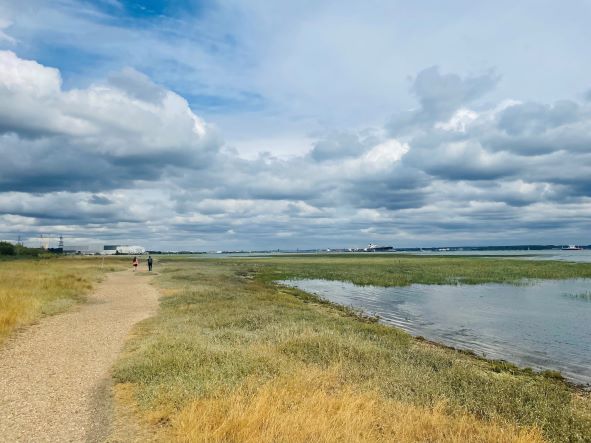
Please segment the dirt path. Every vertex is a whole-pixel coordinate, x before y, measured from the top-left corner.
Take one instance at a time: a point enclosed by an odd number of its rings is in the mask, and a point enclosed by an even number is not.
[[[149,283],[148,278],[128,272],[109,274],[106,279],[89,298],[88,302],[69,312],[47,318],[15,335],[0,348],[0,442],[66,442],[101,441],[108,435],[111,418],[111,380],[109,372],[132,326],[139,321],[153,314],[157,308],[158,293]]]

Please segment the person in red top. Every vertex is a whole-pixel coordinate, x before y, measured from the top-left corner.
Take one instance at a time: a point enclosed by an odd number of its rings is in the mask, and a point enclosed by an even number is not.
[[[133,267],[133,271],[135,272],[139,264],[139,261],[137,257],[134,257],[132,263]]]

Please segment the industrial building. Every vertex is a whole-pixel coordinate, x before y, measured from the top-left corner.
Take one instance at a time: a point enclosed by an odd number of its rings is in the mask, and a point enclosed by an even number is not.
[[[140,246],[120,245],[105,245],[102,252],[105,255],[141,255],[146,253],[145,248]]]
[[[65,254],[88,255],[94,253],[94,251],[91,251],[88,245],[68,245],[63,247],[62,252]]]
[[[93,244],[81,245],[70,245],[66,244],[62,246],[57,248],[49,248],[48,250],[59,253],[63,253],[67,255],[100,255],[102,252],[100,245]]]

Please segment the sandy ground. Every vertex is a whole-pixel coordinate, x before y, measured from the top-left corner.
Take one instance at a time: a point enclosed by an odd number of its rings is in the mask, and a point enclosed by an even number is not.
[[[66,442],[103,441],[109,434],[113,416],[110,370],[120,351],[133,325],[155,313],[158,305],[158,293],[149,283],[149,278],[127,271],[110,274],[89,298],[87,303],[66,313],[46,318],[34,325],[16,334],[0,348],[0,442]]]

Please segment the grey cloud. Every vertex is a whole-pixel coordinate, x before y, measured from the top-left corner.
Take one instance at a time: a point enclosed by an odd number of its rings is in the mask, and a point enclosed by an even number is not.
[[[495,119],[496,124],[485,124],[467,135],[481,140],[483,146],[494,151],[504,151],[525,156],[535,156],[546,155],[559,151],[566,151],[574,154],[589,152],[591,145],[591,106],[569,101],[560,101],[550,105],[535,103],[516,104],[500,112]]]
[[[457,143],[444,144],[426,149],[413,150],[406,156],[405,161],[430,175],[452,181],[467,180],[492,180],[512,176],[520,172],[523,167],[523,161],[519,159],[510,159],[514,162],[508,162],[509,156],[486,152],[481,146],[476,139]]]
[[[426,189],[432,179],[420,169],[414,168],[406,162],[406,158],[387,173],[379,174],[369,170],[365,175],[352,180],[343,182],[341,193],[343,203],[358,208],[376,208],[399,209],[420,207],[425,203],[427,195]]]
[[[88,201],[91,203],[97,205],[108,205],[112,203],[112,202],[113,201],[108,198],[94,194]]]
[[[140,180],[154,181],[166,174],[169,167],[174,166],[197,164],[188,153],[154,155],[114,157],[95,152],[82,151],[75,145],[75,141],[62,137],[55,137],[34,141],[7,136],[0,136],[0,156],[6,160],[0,164],[0,191],[52,192],[61,190],[78,191],[90,190],[95,192],[129,186]]]
[[[482,75],[463,78],[456,74],[441,74],[437,65],[423,70],[414,78],[411,90],[419,102],[419,108],[411,111],[399,113],[388,123],[387,128],[393,136],[398,136],[416,131],[416,129],[427,128],[436,122],[446,120],[458,109],[480,98],[495,87],[501,78],[492,71]]]
[[[435,119],[442,119],[448,117],[451,113],[462,105],[468,103],[493,89],[499,80],[498,76],[491,72],[479,76],[462,78],[456,74],[440,74],[438,66],[433,66],[422,71],[417,75],[412,86],[412,90],[417,97],[421,105],[422,111]]]
[[[500,129],[511,136],[518,136],[526,134],[534,136],[560,126],[576,121],[580,118],[579,109],[579,105],[574,102],[565,100],[557,102],[552,106],[544,105],[537,103],[527,103],[514,105],[502,111],[498,119],[498,125]]]
[[[37,223],[41,225],[48,224],[61,224],[68,225],[81,223],[86,224],[98,224],[107,225],[133,221],[133,217],[120,206],[102,196],[100,205],[95,203],[96,195],[88,198],[83,194],[64,192],[36,195],[17,192],[6,194],[0,193],[0,214],[10,214],[37,219]]]
[[[391,210],[395,210],[421,207],[425,204],[426,198],[426,193],[421,189],[397,189],[381,183],[377,183],[373,185],[364,188],[356,187],[349,190],[350,204],[356,207],[361,208],[385,208]]]
[[[485,164],[479,161],[478,158],[472,157],[471,158],[457,159],[452,158],[438,161],[424,167],[430,175],[452,181],[457,181],[468,180],[472,181],[495,180],[513,176],[521,171],[518,165],[509,165],[499,162],[495,164]]]
[[[111,74],[108,79],[108,84],[115,87],[120,90],[124,91],[128,95],[139,100],[156,104],[161,104],[166,95],[166,90],[155,84],[145,75],[131,68],[126,68],[120,72]]]
[[[591,145],[591,134],[586,133],[587,128],[571,128],[565,127],[546,134],[537,134],[529,136],[523,136],[511,137],[501,133],[494,133],[482,136],[482,145],[494,151],[504,151],[523,156],[536,156],[547,155],[559,151],[566,151],[574,154],[588,152]]]
[[[377,143],[376,137],[372,135],[366,136],[350,132],[342,132],[334,134],[330,134],[324,138],[316,142],[309,155],[316,161],[336,160],[348,157],[355,157],[366,151]]]
[[[193,234],[198,233],[203,234],[207,234],[224,233],[231,229],[231,224],[226,222],[204,223],[198,223],[193,222],[189,223],[173,223],[170,227],[178,232],[190,233]]]

